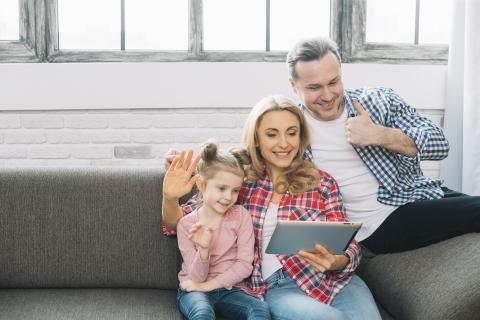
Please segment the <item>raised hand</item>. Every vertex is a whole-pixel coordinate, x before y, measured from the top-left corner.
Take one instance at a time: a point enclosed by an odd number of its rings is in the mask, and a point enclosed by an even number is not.
[[[202,249],[209,249],[212,243],[213,237],[213,229],[200,223],[194,223],[189,230],[189,239],[190,239],[198,246]]]
[[[200,160],[200,156],[196,156],[192,162],[193,150],[189,150],[188,153],[182,151],[179,156],[175,157],[165,174],[163,184],[163,197],[166,199],[177,199],[191,191],[196,181],[200,176],[196,175],[192,176],[197,165]]]
[[[347,140],[352,146],[357,147],[363,147],[371,145],[378,145],[381,137],[381,130],[379,130],[380,127],[373,122],[370,117],[367,111],[363,107],[358,100],[353,100],[353,105],[357,113],[357,117],[352,117],[347,119],[346,130],[346,134]]]

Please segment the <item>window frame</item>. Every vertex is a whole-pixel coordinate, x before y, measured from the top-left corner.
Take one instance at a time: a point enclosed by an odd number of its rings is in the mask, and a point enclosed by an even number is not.
[[[178,51],[115,50],[109,51],[59,50],[58,31],[58,0],[19,0],[20,8],[20,41],[0,41],[0,62],[55,62],[59,63],[78,62],[199,62],[284,62],[287,51],[203,51],[203,0],[189,0],[189,31],[188,50]],[[448,57],[448,45],[420,45],[377,43],[369,43],[365,42],[366,20],[366,4],[368,0],[331,0],[330,37],[338,44],[343,62],[352,63],[362,62],[373,63],[408,64],[446,64]],[[266,22],[268,30],[270,0],[266,0],[267,12]],[[268,50],[268,32],[266,50]]]

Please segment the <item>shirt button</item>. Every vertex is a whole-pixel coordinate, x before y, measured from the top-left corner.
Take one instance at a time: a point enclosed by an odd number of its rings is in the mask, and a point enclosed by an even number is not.
[[[293,279],[296,279],[296,275],[295,276],[294,274]]]
[[[285,262],[284,258],[283,260],[282,258],[281,263],[284,264]]]
[[[309,288],[308,290],[307,288],[306,293],[309,294],[310,292]]]

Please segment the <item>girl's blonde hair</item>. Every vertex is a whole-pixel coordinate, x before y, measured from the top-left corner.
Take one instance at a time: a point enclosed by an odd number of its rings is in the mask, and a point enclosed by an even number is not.
[[[300,127],[300,143],[299,150],[292,162],[290,166],[278,180],[274,182],[274,187],[277,192],[282,193],[289,192],[295,195],[298,195],[317,186],[319,181],[319,174],[313,163],[303,159],[303,155],[306,149],[310,144],[310,135],[305,118],[301,110],[292,100],[280,95],[266,96],[254,106],[247,119],[244,128],[243,141],[246,149],[246,153],[251,160],[250,165],[245,166],[246,174],[246,181],[253,182],[259,179],[262,175],[265,169],[264,159],[262,157],[259,145],[258,130],[261,121],[266,113],[274,111],[288,111],[297,117]],[[245,154],[241,155],[242,153],[237,151],[237,156],[245,160]]]
[[[234,154],[235,153],[222,151],[218,149],[218,145],[212,141],[207,141],[202,147],[201,152],[200,150],[201,159],[197,166],[197,171],[200,176],[205,180],[211,179],[215,174],[219,170],[224,170],[243,177],[245,173],[239,157]]]

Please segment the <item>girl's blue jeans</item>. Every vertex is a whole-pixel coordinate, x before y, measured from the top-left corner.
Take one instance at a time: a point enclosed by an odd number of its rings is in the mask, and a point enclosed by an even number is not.
[[[177,302],[180,310],[186,319],[206,319],[210,320],[215,319],[215,311],[217,315],[227,319],[250,319],[248,320],[270,319],[269,309],[267,303],[249,295],[237,288],[233,288],[229,290],[222,288],[207,292],[186,292],[179,289],[177,293]]]

